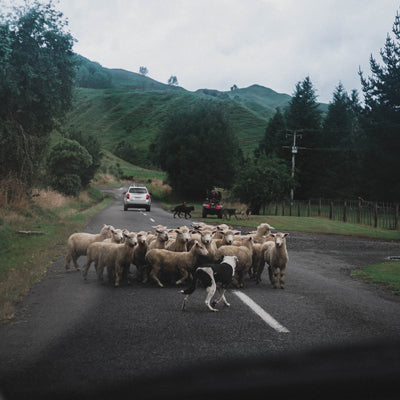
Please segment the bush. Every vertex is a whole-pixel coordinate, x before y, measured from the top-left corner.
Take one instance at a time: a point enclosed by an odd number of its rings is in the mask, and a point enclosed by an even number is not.
[[[69,195],[75,195],[79,193],[82,188],[82,182],[92,164],[92,157],[87,150],[76,141],[68,139],[62,139],[51,151],[47,162],[48,166],[48,172],[50,179],[51,186],[62,193]]]
[[[54,189],[66,195],[77,196],[81,189],[81,180],[79,176],[75,174],[70,174],[66,174],[58,177],[53,177],[51,184]]]

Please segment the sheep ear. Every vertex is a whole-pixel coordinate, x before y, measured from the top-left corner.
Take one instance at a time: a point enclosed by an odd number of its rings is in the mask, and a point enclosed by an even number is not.
[[[285,233],[284,232],[283,237],[285,237],[289,236],[289,233]]]

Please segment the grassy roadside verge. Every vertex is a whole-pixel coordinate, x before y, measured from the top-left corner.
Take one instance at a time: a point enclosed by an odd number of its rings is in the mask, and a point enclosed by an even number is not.
[[[30,204],[22,210],[0,210],[0,322],[12,319],[14,314],[14,304],[27,294],[34,285],[41,280],[51,262],[65,253],[67,237],[73,232],[82,230],[89,218],[107,206],[112,199],[111,197],[106,197],[99,191],[94,188],[82,194],[78,199],[72,198],[62,198],[55,193],[43,192]],[[32,231],[41,233],[36,235],[22,234],[18,231]]]
[[[382,286],[386,289],[398,295],[400,294],[400,261],[389,261],[385,263],[380,264],[376,264],[365,266],[362,269],[351,272],[351,276],[362,280],[368,283],[377,284]]]

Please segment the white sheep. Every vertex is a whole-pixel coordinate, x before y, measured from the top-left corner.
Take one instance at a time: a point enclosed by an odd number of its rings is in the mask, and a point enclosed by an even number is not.
[[[156,230],[154,235],[148,235],[148,236],[147,240],[148,250],[155,249],[165,249],[167,241],[168,241],[169,237],[169,232],[168,230],[165,226],[159,225],[155,227],[152,227]]]
[[[288,233],[279,233],[273,234],[274,238],[274,242],[269,241],[264,243],[262,248],[264,256],[264,261],[269,265],[268,269],[270,281],[274,288],[276,289],[278,285],[278,275],[280,272],[279,282],[280,280],[280,288],[284,290],[285,284],[285,272],[286,268],[289,258],[286,246],[286,238],[288,235]]]
[[[257,230],[249,233],[253,238],[253,242],[256,243],[264,243],[265,241],[269,241],[273,240],[271,234],[271,230],[276,228],[274,228],[267,223],[261,223],[257,228]]]
[[[173,231],[176,233],[176,237],[169,242],[168,243],[165,248],[168,250],[176,252],[184,252],[188,251],[188,244],[191,238],[189,228],[185,226],[181,227],[179,227]]]
[[[218,249],[220,246],[232,245],[235,239],[241,235],[241,231],[236,231],[229,229],[230,230],[221,231],[222,237],[222,239],[215,239],[215,235],[213,238]]]
[[[118,229],[112,229],[110,230],[111,234],[111,237],[104,240],[103,242],[108,243],[119,243],[123,242],[124,238],[124,231],[125,233],[127,232],[126,230]]]
[[[253,240],[251,236],[243,238],[242,246],[237,246],[227,245],[219,247],[216,252],[215,256],[218,261],[222,260],[224,256],[236,256],[238,260],[236,267],[236,273],[238,278],[233,278],[233,283],[238,287],[244,287],[244,276],[249,270],[252,265],[253,253]]]
[[[136,266],[137,272],[137,281],[143,281],[143,280],[147,281],[147,273],[146,269],[147,265],[145,260],[145,256],[147,252],[148,248],[147,242],[146,240],[149,233],[144,231],[137,232],[137,239],[138,245],[134,249],[133,259],[132,263]]]
[[[115,229],[109,225],[104,225],[99,234],[93,234],[81,232],[75,233],[71,235],[68,239],[67,243],[67,247],[66,262],[65,267],[67,271],[70,269],[71,258],[77,271],[80,268],[77,261],[80,256],[86,255],[88,246],[94,242],[100,242],[106,239],[111,237],[111,229]]]
[[[89,245],[87,249],[86,260],[85,264],[83,267],[83,276],[84,280],[87,280],[88,270],[92,262],[96,263],[95,264],[95,269],[97,270],[99,258],[103,247],[108,245],[112,243],[116,243],[118,244],[124,242],[124,233],[126,233],[126,230],[116,229],[110,229],[112,237],[99,242],[94,242]]]
[[[213,231],[212,231],[208,229],[201,231],[201,237],[200,235],[201,243],[204,245],[208,252],[207,261],[212,263],[216,262],[216,255],[217,247],[215,241],[214,239],[213,241]]]
[[[214,228],[215,232],[214,235],[214,239],[222,239],[224,235],[224,232],[228,230],[233,229],[231,227],[225,224],[220,224]]]
[[[178,285],[185,281],[189,275],[189,271],[193,269],[197,262],[199,256],[205,256],[209,253],[204,246],[197,241],[190,251],[186,252],[174,252],[164,249],[156,249],[148,250],[145,258],[147,263],[152,267],[150,274],[150,276],[160,287],[164,286],[158,278],[158,274],[161,270],[169,272],[174,272],[178,269],[182,275],[182,278],[175,282]]]
[[[137,234],[133,232],[127,233],[124,234],[125,240],[123,244],[118,244],[110,243],[100,249],[100,253],[97,271],[98,276],[100,280],[103,280],[103,276],[104,268],[107,267],[109,278],[115,274],[115,287],[119,286],[119,282],[121,278],[122,272],[129,273],[129,268],[133,258],[134,247],[137,245]]]

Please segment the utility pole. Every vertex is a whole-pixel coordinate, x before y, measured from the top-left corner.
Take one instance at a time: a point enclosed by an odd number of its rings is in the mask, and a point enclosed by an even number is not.
[[[289,133],[290,131],[293,135],[293,144],[291,149],[292,157],[292,170],[291,175],[292,179],[294,178],[295,168],[295,155],[296,155],[298,151],[298,147],[296,145],[296,139],[297,137],[302,138],[302,135],[298,133],[304,131],[302,130],[288,130]],[[292,186],[290,194],[291,203],[293,204],[294,196],[294,186]]]

